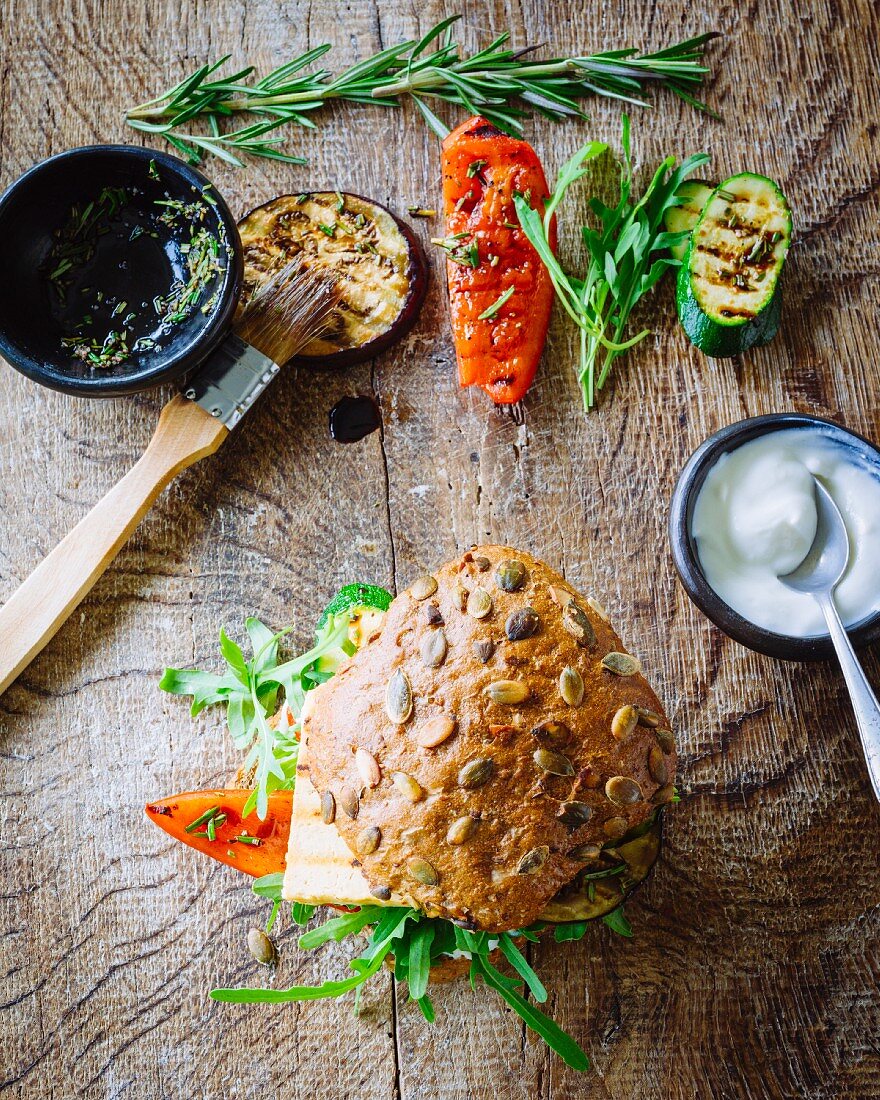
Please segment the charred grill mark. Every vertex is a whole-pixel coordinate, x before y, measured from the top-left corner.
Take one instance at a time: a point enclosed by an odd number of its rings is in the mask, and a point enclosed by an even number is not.
[[[490,123],[483,123],[468,131],[469,136],[476,137],[498,137],[503,136],[503,132],[499,129]]]
[[[699,253],[705,254],[728,263],[734,265],[742,258],[744,249],[739,249],[735,251],[731,251],[718,246],[713,246],[698,244],[695,250]]]

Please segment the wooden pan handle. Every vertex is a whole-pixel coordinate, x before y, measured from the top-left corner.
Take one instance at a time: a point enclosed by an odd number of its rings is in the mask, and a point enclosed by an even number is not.
[[[153,438],[139,461],[40,563],[0,609],[0,694],[5,690],[53,636],[101,576],[162,490],[180,471],[217,450],[229,433],[224,425],[194,403],[177,394],[163,409]]]

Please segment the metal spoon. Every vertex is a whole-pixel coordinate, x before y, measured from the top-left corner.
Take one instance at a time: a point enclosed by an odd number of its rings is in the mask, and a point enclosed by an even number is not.
[[[855,654],[833,600],[833,594],[846,569],[850,551],[848,535],[842,516],[833,499],[819,480],[813,477],[818,519],[816,533],[808,554],[795,570],[778,578],[790,589],[813,595],[822,611],[849,691],[875,796],[880,802],[880,705]]]

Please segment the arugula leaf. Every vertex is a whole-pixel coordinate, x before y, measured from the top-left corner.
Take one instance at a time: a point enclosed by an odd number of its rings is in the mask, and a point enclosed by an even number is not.
[[[536,1001],[543,1004],[547,999],[547,992],[537,975],[517,947],[509,933],[502,933],[499,940],[500,949],[511,965],[523,980]]]
[[[279,1003],[322,999],[326,997],[337,997],[358,987],[380,970],[386,957],[390,953],[394,940],[400,937],[407,922],[419,918],[420,914],[411,909],[395,909],[379,921],[385,932],[380,939],[378,928],[374,933],[367,951],[349,964],[356,971],[353,977],[337,981],[327,981],[316,987],[295,986],[285,990],[263,989],[213,989],[210,994],[212,999],[229,1003]]]
[[[254,771],[254,789],[244,808],[245,816],[255,808],[260,819],[266,818],[269,794],[275,789],[293,789],[295,784],[300,718],[307,692],[330,677],[355,648],[348,636],[352,614],[357,604],[386,608],[392,597],[385,590],[365,585],[355,585],[344,588],[334,602],[340,610],[322,616],[312,648],[291,660],[278,664],[278,644],[291,628],[274,633],[256,617],[249,617],[244,623],[253,654],[249,659],[223,628],[220,632],[220,649],[228,667],[222,675],[195,670],[165,669],[159,687],[170,693],[192,697],[191,713],[195,716],[210,705],[226,705],[227,725],[235,747],[246,753],[242,768],[245,773]],[[287,709],[273,730],[268,720],[277,709],[281,690],[294,722],[286,721]]]
[[[576,941],[582,939],[588,930],[589,924],[588,920],[579,922],[571,922],[559,924],[555,926],[554,935],[555,942],[559,943]]]
[[[227,1003],[280,1003],[315,1000],[340,996],[355,989],[380,970],[385,956],[380,954],[368,967],[359,970],[350,978],[335,981],[329,980],[316,987],[296,986],[281,990],[267,989],[214,989],[209,993],[212,999]],[[390,952],[390,944],[385,953]]]
[[[245,627],[249,637],[255,657],[255,666],[257,671],[261,672],[274,666],[277,662],[277,656],[279,643],[282,634],[275,634],[256,617],[250,616],[245,621]]]
[[[434,927],[430,921],[420,921],[409,939],[407,974],[410,998],[418,1002],[424,997],[428,987],[430,964],[430,949],[434,934]]]
[[[317,907],[317,906],[296,902],[291,903],[291,915],[293,920],[297,925],[304,926],[310,921]]]
[[[282,897],[283,873],[272,873],[256,878],[252,885],[252,891],[256,896],[267,898],[273,901],[281,901]]]
[[[281,903],[280,899],[273,902],[269,917],[266,924],[265,931],[267,937],[270,933],[280,910]]]
[[[446,920],[428,917],[411,908],[367,906],[332,919],[300,936],[299,946],[311,950],[332,940],[338,942],[372,925],[368,947],[349,964],[355,975],[338,981],[326,981],[315,987],[299,986],[284,990],[250,989],[215,989],[210,994],[215,1000],[243,1003],[299,1001],[338,997],[355,990],[357,1000],[361,986],[379,971],[385,959],[394,952],[396,979],[408,982],[410,996],[429,1023],[435,1019],[434,1007],[427,993],[431,965],[457,948],[471,955],[469,978],[474,989],[479,978],[500,996],[569,1066],[582,1071],[589,1067],[589,1061],[577,1043],[523,996],[521,989],[525,985],[536,1001],[545,1002],[548,992],[514,941],[521,936],[535,941],[537,931],[546,926],[538,924],[531,929],[495,934],[468,931]],[[502,973],[488,960],[496,942],[515,971],[516,978]],[[272,897],[273,882],[260,880],[255,885],[264,896]],[[587,925],[576,925],[581,936]]]
[[[221,627],[220,634],[220,649],[230,668],[244,686],[248,686],[248,676],[249,670],[241,649],[236,643],[227,636],[225,629]]]
[[[603,922],[614,932],[627,938],[632,938],[633,934],[632,928],[624,912],[623,906],[620,906],[602,918]]]
[[[284,877],[282,873],[270,873],[256,879],[252,885],[252,892],[259,897],[268,898],[273,903],[271,912],[267,922],[266,933],[270,932],[282,903],[282,889]],[[292,903],[291,908],[292,918],[297,925],[307,925],[317,907],[301,903]]]
[[[522,195],[514,195],[515,208],[524,233],[544,263],[559,300],[580,331],[579,378],[586,410],[593,406],[616,358],[650,334],[648,329],[624,339],[631,312],[641,298],[653,289],[666,270],[680,265],[666,250],[680,235],[665,232],[662,217],[669,207],[681,204],[676,191],[685,178],[711,158],[703,153],[687,157],[677,169],[674,156],[663,159],[640,200],[634,202],[631,197],[633,180],[629,116],[622,115],[621,147],[624,155],[620,165],[618,205],[609,208],[594,195],[588,202],[599,227],[583,227],[582,237],[588,260],[586,272],[582,278],[567,274],[553,253],[549,243],[550,219],[570,186],[586,174],[585,164],[608,150],[603,143],[591,142],[581,148],[561,169],[553,193],[546,204],[543,219]]]
[[[471,974],[481,978],[487,986],[495,990],[510,1007],[522,1018],[529,1028],[537,1034],[571,1067],[581,1072],[588,1070],[590,1065],[589,1058],[572,1037],[567,1034],[553,1021],[513,989],[498,971],[482,955],[474,955],[471,964]]]
[[[363,908],[356,912],[344,915],[330,920],[300,937],[299,947],[304,950],[310,950],[323,945],[331,940],[338,942],[350,935],[358,933],[369,924],[376,922],[377,918],[376,907],[369,906]]]
[[[206,707],[222,701],[228,701],[231,695],[241,689],[240,681],[231,673],[221,676],[194,670],[181,670],[166,668],[159,684],[161,689],[173,694],[191,695],[193,699],[191,714],[194,718]]]

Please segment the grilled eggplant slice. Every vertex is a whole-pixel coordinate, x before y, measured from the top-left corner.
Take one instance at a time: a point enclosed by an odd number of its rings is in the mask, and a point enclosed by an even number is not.
[[[539,919],[552,923],[560,923],[598,919],[617,909],[647,876],[659,856],[661,841],[661,816],[659,812],[651,822],[635,830],[613,848],[603,849],[602,856],[595,866],[589,866],[547,904]]]
[[[707,355],[728,358],[768,342],[775,334],[779,323],[781,296],[778,283],[791,241],[792,225],[788,202],[776,183],[763,176],[745,173],[725,179],[711,194],[695,226],[684,261],[678,272],[677,303],[680,322],[691,341]]]
[[[280,196],[251,211],[239,224],[245,263],[243,301],[266,280],[269,274],[301,252],[313,266],[330,270],[336,275],[341,294],[327,331],[308,345],[296,358],[296,362],[324,367],[345,367],[373,358],[408,333],[414,325],[427,290],[428,267],[422,247],[411,229],[380,204],[354,194],[328,191]]]

